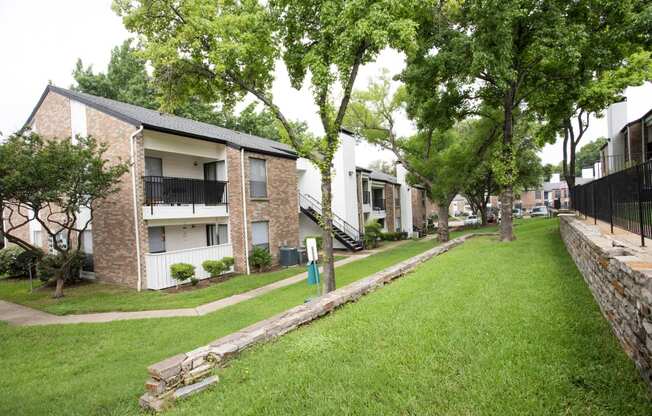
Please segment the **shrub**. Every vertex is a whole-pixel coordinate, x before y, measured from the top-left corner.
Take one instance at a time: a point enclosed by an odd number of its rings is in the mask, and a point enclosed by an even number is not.
[[[199,282],[199,279],[198,279],[194,277],[193,277],[190,279],[191,283],[192,286],[196,286]]]
[[[382,228],[380,224],[377,220],[373,219],[368,221],[365,227],[364,243],[366,248],[374,248],[378,246],[378,241],[382,236]]]
[[[226,271],[232,268],[234,264],[234,258],[232,257],[225,257],[221,259],[222,263],[225,265]]]
[[[223,261],[215,260],[207,260],[202,263],[203,269],[212,277],[216,277],[218,276],[228,269]]]
[[[313,235],[311,236],[307,236],[304,240],[304,246],[308,247],[307,246],[306,240],[309,238],[313,238],[316,240],[317,250],[320,251],[322,250],[323,246],[323,237],[320,235]]]
[[[381,233],[381,238],[386,241],[398,241],[404,238],[403,235],[404,233],[407,237],[407,233],[395,232],[388,232],[386,233]]]
[[[254,247],[249,259],[250,266],[256,268],[259,272],[264,270],[271,266],[272,261],[272,257],[270,253],[266,249],[259,247]]]
[[[195,266],[187,263],[175,263],[170,266],[171,275],[173,279],[177,280],[177,284],[190,279],[194,278],[195,272]]]
[[[72,282],[80,280],[80,274],[85,258],[84,252],[74,252],[66,254],[59,253],[55,254],[49,254],[41,258],[37,265],[37,272],[39,279],[45,282],[58,279],[63,266],[67,262],[68,264],[67,275],[60,277],[67,282]]]
[[[17,246],[12,245],[0,250],[0,275],[6,275],[10,277],[21,275],[17,262],[17,258],[24,250]]]

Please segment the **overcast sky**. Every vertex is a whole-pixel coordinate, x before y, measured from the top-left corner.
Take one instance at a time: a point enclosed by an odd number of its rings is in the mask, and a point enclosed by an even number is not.
[[[94,69],[104,71],[108,62],[111,48],[119,44],[131,35],[123,28],[120,18],[111,11],[111,0],[0,0],[0,55],[3,61],[0,67],[0,131],[6,136],[22,126],[49,81],[60,87],[69,87],[73,81],[71,74],[77,58],[81,58],[85,65],[92,64]],[[274,97],[288,117],[305,121],[316,134],[321,132],[321,126],[309,90],[296,91],[291,88],[284,68],[279,67],[273,89]],[[381,68],[386,68],[393,74],[399,72],[404,65],[402,56],[395,51],[387,50],[382,53],[376,63],[362,68],[356,83],[356,89],[365,87],[369,79],[380,74]],[[368,145],[361,145],[356,154],[357,164],[363,166],[376,159],[392,159],[391,154]],[[544,163],[558,163],[562,156],[559,143],[543,149],[541,156]],[[587,142],[606,133],[606,121],[596,119],[587,137]],[[407,134],[413,129],[409,120],[402,120],[398,129],[400,134]],[[651,92],[649,88],[636,96],[642,100]]]

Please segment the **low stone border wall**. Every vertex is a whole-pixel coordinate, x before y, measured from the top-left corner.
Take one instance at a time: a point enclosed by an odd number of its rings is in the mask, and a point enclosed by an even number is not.
[[[652,387],[652,261],[634,247],[614,247],[614,241],[602,234],[598,228],[581,222],[573,215],[561,215],[560,220],[560,232],[567,249],[587,283],[603,314],[611,325],[624,350],[635,363],[647,383]]]
[[[443,253],[472,237],[483,235],[496,235],[492,233],[473,233],[452,240],[377,273],[322,296],[314,300],[262,321],[189,352],[177,355],[148,367],[150,377],[145,384],[146,392],[140,399],[140,404],[143,408],[161,411],[172,405],[176,400],[201,391],[218,382],[218,376],[211,375],[214,368],[221,365],[244,349],[257,343],[269,341],[312,321],[332,311],[339,306],[355,300],[412,270],[423,262]]]

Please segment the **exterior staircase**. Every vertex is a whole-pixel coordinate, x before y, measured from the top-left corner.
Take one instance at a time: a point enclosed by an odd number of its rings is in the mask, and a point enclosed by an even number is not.
[[[358,229],[347,222],[335,213],[333,213],[333,235],[337,240],[350,250],[355,251],[361,251],[364,247],[362,235]],[[305,194],[299,194],[299,199],[301,212],[307,216],[317,224],[320,224],[322,213],[322,207],[320,202],[312,196]]]

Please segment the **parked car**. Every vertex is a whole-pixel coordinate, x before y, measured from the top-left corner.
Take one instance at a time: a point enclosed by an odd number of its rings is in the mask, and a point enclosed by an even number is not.
[[[543,206],[533,207],[531,214],[529,215],[532,217],[543,217],[548,216],[548,212],[547,207]]]
[[[464,225],[479,225],[480,223],[480,219],[476,216],[478,215],[470,215],[464,219]]]
[[[513,218],[523,218],[523,213],[521,209],[515,208],[512,213],[513,214]]]

